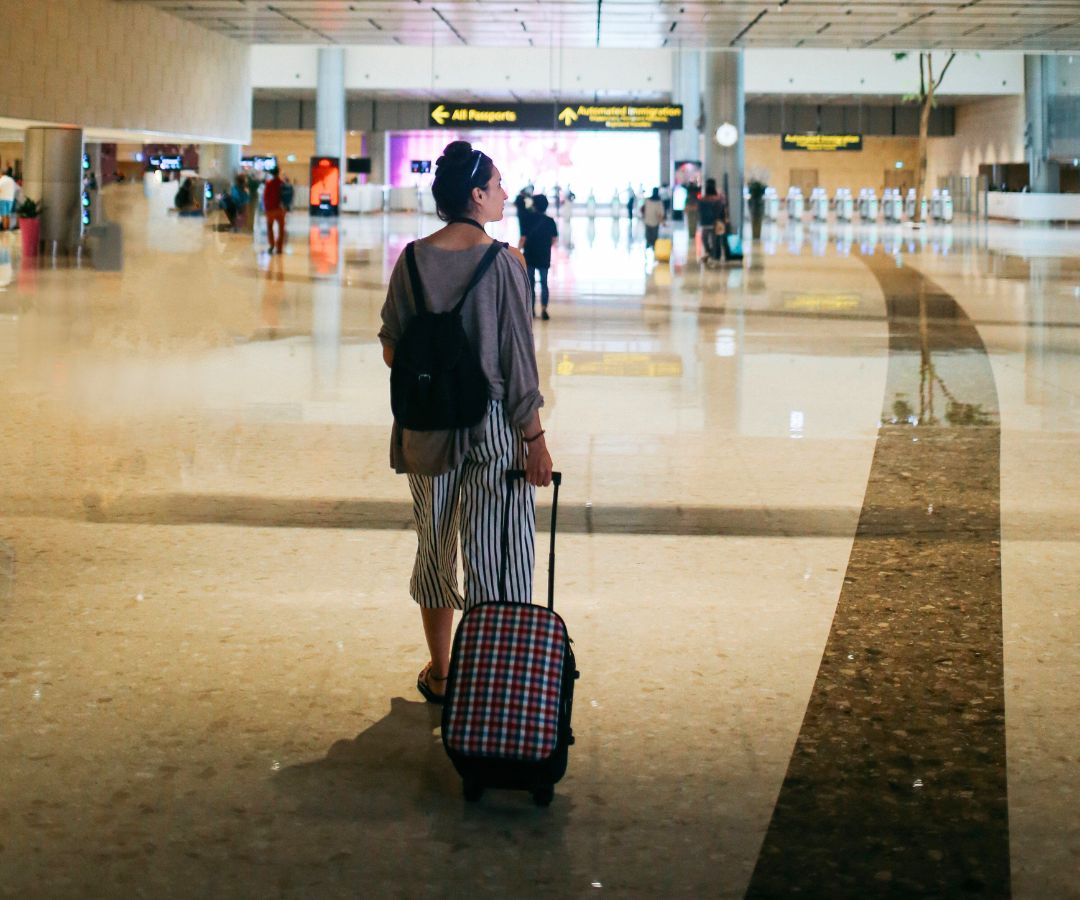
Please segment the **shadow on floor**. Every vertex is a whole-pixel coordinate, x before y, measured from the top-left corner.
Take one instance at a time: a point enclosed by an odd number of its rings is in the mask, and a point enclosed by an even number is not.
[[[355,737],[336,741],[323,759],[286,768],[277,777],[277,787],[281,791],[295,795],[301,811],[320,817],[336,818],[397,819],[410,812],[422,814],[434,803],[460,802],[460,782],[444,751],[439,734],[439,707],[393,697],[389,714]]]
[[[440,708],[394,696],[389,713],[355,737],[334,742],[321,760],[287,767],[275,778],[275,787],[296,815],[315,820],[351,820],[359,822],[406,822],[415,819],[418,831],[428,831],[433,839],[455,845],[473,829],[480,835],[491,827],[502,833],[509,824],[522,829],[521,839],[542,834],[545,853],[550,854],[559,846],[572,802],[556,788],[555,801],[548,809],[537,808],[526,791],[487,791],[480,803],[466,804],[461,796],[461,780],[446,754],[440,735]]]
[[[418,896],[453,882],[456,891],[514,892],[527,883],[545,893],[581,890],[581,876],[574,876],[564,835],[574,806],[568,795],[558,791],[551,808],[537,808],[527,792],[487,791],[480,803],[468,804],[462,798],[461,781],[445,753],[439,734],[439,707],[393,697],[389,714],[355,737],[334,742],[323,759],[288,767],[276,776],[274,786],[296,833],[313,842],[348,839],[353,859],[366,860],[359,882],[370,888],[380,884]]]

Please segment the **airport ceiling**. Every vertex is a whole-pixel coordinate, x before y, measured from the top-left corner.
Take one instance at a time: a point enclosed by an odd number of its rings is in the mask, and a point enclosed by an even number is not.
[[[857,0],[830,2],[823,0],[584,0],[307,0],[115,0],[150,5],[240,41],[253,44],[335,44],[608,47],[614,48],[701,47],[790,47],[1037,51],[1042,52],[1080,51],[1080,2],[1073,0],[954,0],[934,3]]]

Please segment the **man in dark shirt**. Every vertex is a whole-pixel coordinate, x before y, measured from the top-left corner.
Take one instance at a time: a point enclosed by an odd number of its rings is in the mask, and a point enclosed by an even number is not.
[[[535,286],[536,274],[539,273],[541,289],[541,319],[549,320],[548,307],[549,300],[548,273],[551,262],[551,251],[558,238],[558,230],[555,221],[546,214],[548,199],[544,194],[533,196],[532,214],[528,221],[528,230],[522,234],[518,245],[524,252],[530,283],[533,287],[533,316],[536,316],[535,301]]]
[[[284,241],[286,212],[282,200],[282,183],[277,168],[270,171],[270,178],[265,182],[263,190],[263,204],[266,217],[269,248],[269,253],[282,253]],[[278,234],[276,243],[274,233],[276,224]]]

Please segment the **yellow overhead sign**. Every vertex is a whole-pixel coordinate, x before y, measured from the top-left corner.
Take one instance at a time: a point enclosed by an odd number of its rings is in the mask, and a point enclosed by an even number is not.
[[[782,150],[796,150],[822,152],[843,151],[862,151],[862,134],[811,134],[783,133],[782,138]]]
[[[434,126],[450,128],[519,129],[523,128],[548,130],[553,127],[553,104],[506,103],[502,104],[489,103],[461,104],[443,101],[429,106],[429,117]]]
[[[567,127],[571,126],[573,122],[579,118],[578,114],[570,107],[566,107],[559,113],[557,118]]]
[[[521,129],[536,130],[668,130],[681,129],[683,108],[679,105],[664,105],[654,106],[625,103],[602,105],[567,103],[496,103],[459,104],[447,101],[429,104],[429,120],[432,127],[443,128]]]
[[[605,106],[580,104],[564,106],[556,117],[565,128],[584,130],[616,129],[621,130],[664,130],[681,129],[683,109],[681,105],[652,106],[622,105]]]
[[[455,110],[452,116],[453,121],[464,123],[473,123],[478,122],[487,124],[500,123],[515,123],[518,117],[516,112],[512,109],[484,110],[472,108]]]
[[[469,124],[478,123],[487,124],[506,123],[510,124],[518,122],[518,113],[513,109],[497,109],[469,107],[459,107],[450,112],[441,104],[431,111],[431,118],[439,125],[444,125],[449,121],[460,124]]]

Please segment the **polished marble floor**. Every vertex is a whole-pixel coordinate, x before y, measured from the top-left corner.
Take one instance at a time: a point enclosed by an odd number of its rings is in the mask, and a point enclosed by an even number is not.
[[[406,592],[413,551],[407,486],[388,469],[388,379],[375,337],[387,276],[404,243],[438,224],[413,214],[349,217],[329,226],[292,216],[286,255],[266,256],[264,237],[226,233],[149,208],[137,187],[107,194],[108,210],[125,228],[125,270],[116,274],[50,258],[28,266],[13,235],[0,234],[0,715],[0,897],[577,896],[1080,897],[1080,591],[1080,231],[959,223],[912,232],[898,227],[768,227],[741,269],[705,269],[679,232],[672,265],[655,265],[625,220],[565,221],[552,270],[552,320],[535,326],[549,443],[564,480],[557,595],[582,668],[569,773],[546,812],[507,792],[467,807],[438,740],[437,719],[412,686],[425,657],[418,616]],[[516,239],[512,219],[491,231]]]

